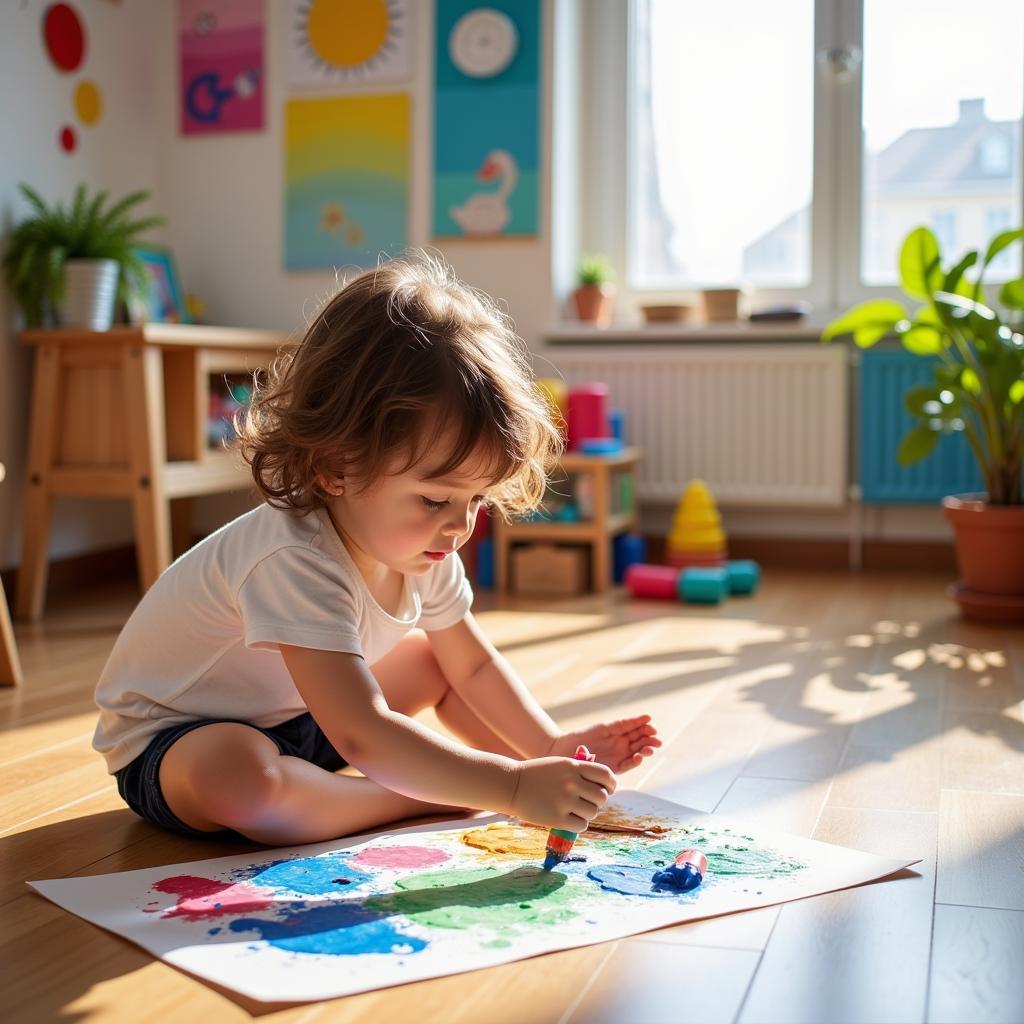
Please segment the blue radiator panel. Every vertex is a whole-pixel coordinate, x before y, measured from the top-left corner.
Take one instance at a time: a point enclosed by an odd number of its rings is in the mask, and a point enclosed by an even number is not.
[[[863,501],[874,503],[934,503],[949,494],[982,491],[984,487],[969,446],[962,433],[943,437],[931,455],[909,467],[900,466],[896,458],[900,440],[916,421],[904,410],[903,397],[910,388],[933,383],[932,362],[902,350],[872,350],[863,352],[860,371],[859,418],[859,472]]]

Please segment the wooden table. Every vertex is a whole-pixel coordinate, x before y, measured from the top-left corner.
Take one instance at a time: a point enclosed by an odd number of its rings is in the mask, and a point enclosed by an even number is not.
[[[631,508],[612,512],[612,476],[616,473],[627,472],[632,474],[643,456],[642,449],[628,446],[616,455],[587,455],[577,452],[564,453],[553,476],[555,481],[567,474],[590,474],[593,478],[593,516],[577,523],[546,520],[523,521],[506,524],[497,516],[494,522],[495,585],[499,592],[507,592],[509,584],[509,552],[514,543],[526,541],[559,542],[590,545],[591,551],[591,581],[593,590],[599,592],[608,590],[612,582],[611,542],[616,535],[635,530],[638,522],[635,488]]]
[[[172,559],[171,500],[246,488],[252,479],[237,456],[207,444],[210,378],[229,373],[243,373],[266,365],[290,338],[278,332],[196,325],[150,324],[118,327],[102,332],[71,328],[23,331],[18,341],[36,348],[25,500],[22,559],[17,583],[16,616],[36,620],[44,606],[48,567],[48,533],[54,497],[128,498],[132,503],[140,586],[147,590]],[[187,502],[178,504],[175,526],[180,526],[188,511]]]

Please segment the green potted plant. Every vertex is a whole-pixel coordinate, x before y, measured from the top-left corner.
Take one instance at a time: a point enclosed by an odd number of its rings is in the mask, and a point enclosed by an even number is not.
[[[962,431],[978,464],[986,489],[984,494],[948,496],[943,501],[944,511],[953,525],[961,580],[952,590],[966,616],[1004,621],[1024,621],[1024,507],[1021,490],[1024,449],[1024,342],[1020,321],[1024,303],[1024,277],[1006,281],[996,292],[984,280],[986,270],[999,254],[1024,237],[1024,227],[1001,232],[992,238],[983,255],[974,249],[945,269],[937,239],[927,227],[917,227],[905,238],[899,257],[901,290],[917,304],[911,311],[892,299],[869,300],[850,309],[824,329],[823,341],[850,334],[857,345],[867,349],[888,335],[896,335],[908,351],[934,362],[933,383],[907,391],[904,405],[917,422],[902,440],[896,457],[906,466],[930,454],[943,434]]]
[[[579,320],[604,327],[610,324],[614,297],[613,274],[610,264],[603,255],[585,255],[581,261],[578,272],[578,286],[573,294]]]
[[[20,184],[20,191],[32,206],[32,215],[15,226],[3,263],[5,277],[30,327],[47,325],[82,326],[101,331],[111,326],[115,297],[128,301],[146,290],[146,273],[134,250],[142,233],[165,222],[161,217],[132,218],[133,208],[150,197],[147,191],[135,191],[108,207],[106,190],[90,197],[85,185],[79,185],[68,207],[58,202],[50,206],[28,185]]]

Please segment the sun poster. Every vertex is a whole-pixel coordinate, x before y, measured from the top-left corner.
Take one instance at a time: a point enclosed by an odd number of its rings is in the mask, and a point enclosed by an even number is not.
[[[263,130],[264,124],[263,0],[179,0],[180,100],[180,126],[183,135]]]
[[[397,256],[407,245],[410,98],[404,94],[371,95],[289,100],[285,106],[285,265],[287,269],[335,268],[347,264],[375,266],[380,256]]]
[[[424,825],[348,840],[112,874],[29,882],[34,889],[58,905],[137,944],[163,960],[228,989],[265,1002],[324,999],[492,966],[557,950],[589,945],[688,921],[785,902],[880,879],[912,864],[757,828],[635,792],[620,793],[576,843],[566,861],[548,872],[542,868],[547,831],[498,816]],[[682,854],[703,862],[703,874],[694,888],[664,883],[666,869]]]
[[[438,238],[492,239],[501,237],[534,236],[538,230],[539,215],[541,18],[539,0],[494,0],[483,5],[469,0],[437,0],[436,13],[433,235]]]
[[[410,0],[288,0],[287,77],[289,87],[342,86],[350,84],[405,80],[411,73],[413,30]]]

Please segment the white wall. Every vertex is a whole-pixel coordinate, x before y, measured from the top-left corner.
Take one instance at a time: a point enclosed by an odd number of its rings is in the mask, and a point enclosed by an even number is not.
[[[158,42],[152,17],[153,1],[113,4],[106,0],[80,0],[75,4],[86,26],[86,56],[79,71],[61,73],[51,64],[42,39],[43,1],[4,0],[0,5],[0,176],[0,234],[4,235],[27,213],[27,205],[17,191],[17,183],[27,181],[49,201],[69,199],[79,181],[93,188],[107,188],[115,198],[135,189],[155,187],[158,159],[152,60]],[[31,376],[30,352],[16,345],[15,312],[4,289],[0,288],[0,460],[8,467],[7,481],[0,486],[0,568],[17,564],[20,548],[21,498],[27,440],[28,400]],[[127,503],[62,501],[56,505],[50,548],[54,555],[118,545],[132,536]],[[94,126],[79,125],[73,109],[74,88],[86,77],[97,83],[102,93],[105,112]],[[75,126],[80,141],[75,154],[65,154],[58,145],[58,134],[65,123]]]
[[[162,238],[172,247],[185,288],[206,300],[208,322],[301,331],[306,315],[336,287],[333,270],[290,272],[283,270],[283,132],[285,89],[285,45],[288,27],[284,0],[266,0],[266,123],[264,132],[185,137],[178,133],[177,3],[172,0],[79,0],[93,49],[83,70],[100,84],[108,105],[101,125],[81,131],[83,146],[75,157],[61,155],[54,140],[61,123],[71,119],[71,92],[81,74],[61,75],[50,66],[40,41],[41,0],[31,0],[25,12],[12,0],[0,0],[0,95],[26,97],[22,105],[0,104],[0,212],[6,225],[25,211],[15,199],[16,182],[26,178],[48,196],[65,197],[79,179],[117,191],[153,186],[157,211],[169,219]],[[444,241],[436,246],[466,281],[505,301],[526,343],[537,349],[542,328],[552,320],[549,191],[543,188],[539,238],[478,243]],[[8,465],[8,482],[0,488],[0,567],[18,561],[29,370],[24,353],[15,353],[10,325],[14,313],[0,306],[0,316],[7,329],[0,360],[0,459]],[[417,0],[415,72],[409,84],[413,112],[410,199],[410,245],[429,246],[433,115],[433,3]],[[58,502],[51,543],[52,556],[123,544],[132,537],[127,503]],[[242,494],[198,500],[195,525],[206,530],[245,508],[250,500]],[[551,74],[544,73],[542,180],[549,180]],[[547,6],[543,68],[550,69],[551,5]],[[402,86],[388,84],[369,91],[391,91]]]

